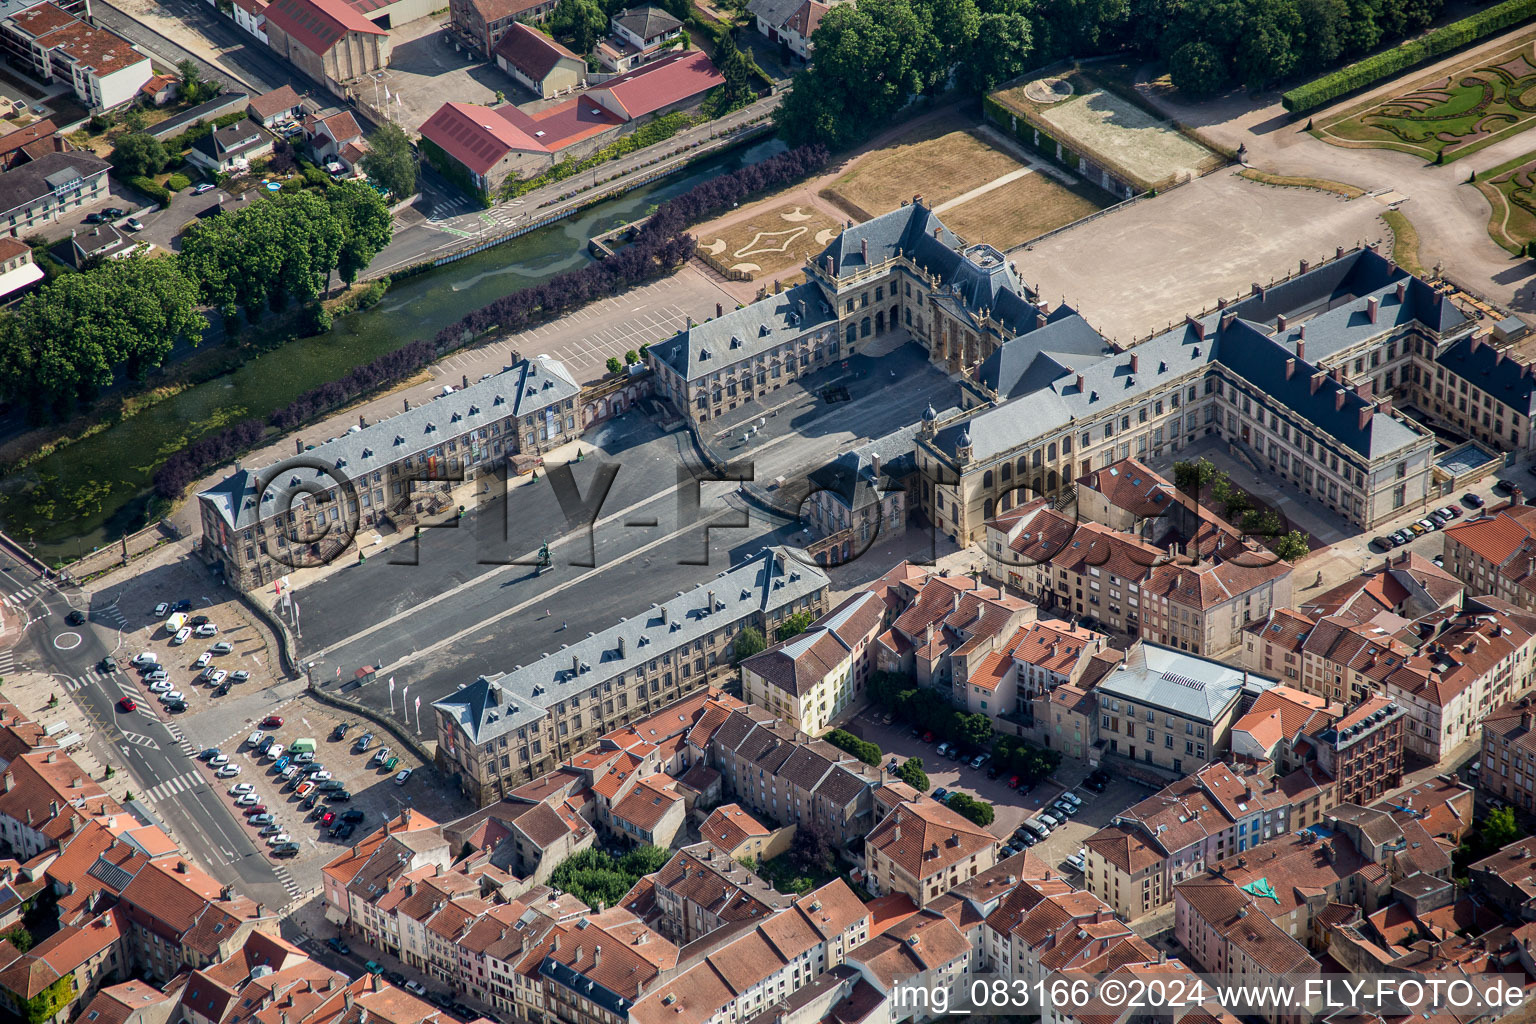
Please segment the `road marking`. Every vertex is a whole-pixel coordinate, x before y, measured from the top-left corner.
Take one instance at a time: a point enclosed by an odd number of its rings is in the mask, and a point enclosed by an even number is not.
[[[156,750],[160,749],[159,743],[151,737],[131,732],[124,730],[120,730],[124,740],[130,744]]]
[[[148,790],[147,795],[152,802],[168,798],[206,784],[201,775],[196,772],[188,772],[174,778],[161,783]]]

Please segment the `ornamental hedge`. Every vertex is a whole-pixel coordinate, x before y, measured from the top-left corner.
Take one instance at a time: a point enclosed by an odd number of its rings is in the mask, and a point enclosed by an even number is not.
[[[1283,93],[1283,106],[1294,115],[1312,110],[1338,98],[1464,46],[1479,39],[1536,16],[1536,0],[1506,0],[1504,2],[1448,24],[1390,50],[1375,54]]]

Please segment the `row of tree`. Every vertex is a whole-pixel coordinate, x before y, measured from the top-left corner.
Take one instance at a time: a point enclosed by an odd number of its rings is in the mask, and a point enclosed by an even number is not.
[[[1255,90],[1294,76],[1316,74],[1388,42],[1424,30],[1439,13],[1445,0],[1060,0],[1038,4],[1025,0],[863,0],[828,11],[813,37],[817,60],[799,74],[775,117],[790,142],[818,140],[842,150],[884,126],[917,97],[936,95],[952,87],[975,94],[1054,59],[1114,54],[1166,61],[1176,86],[1199,97],[1236,83]]]
[[[993,735],[992,722],[986,714],[961,712],[955,709],[946,696],[931,688],[918,686],[912,679],[897,673],[878,672],[871,678],[870,695],[874,701],[897,716],[934,734],[936,738],[959,744],[963,748],[973,750],[989,750]]]
[[[189,231],[183,253],[172,256],[134,256],[107,260],[78,274],[60,274],[0,319],[0,398],[27,403],[36,415],[48,409],[61,416],[77,401],[87,401],[112,383],[120,371],[139,381],[163,362],[178,341],[198,342],[209,324],[198,308],[204,303],[230,311],[240,304],[254,317],[265,302],[279,308],[290,295],[310,301],[319,295],[330,273],[338,269],[349,284],[391,237],[391,218],[378,193],[364,185],[348,182],[321,195],[309,192],[277,195],[232,215],[211,218]]]
[[[827,742],[857,758],[864,763],[873,766],[881,765],[883,754],[881,748],[875,743],[862,739],[843,729],[834,729],[823,737]]]

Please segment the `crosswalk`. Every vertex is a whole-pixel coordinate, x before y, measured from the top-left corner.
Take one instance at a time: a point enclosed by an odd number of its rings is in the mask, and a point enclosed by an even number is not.
[[[53,587],[46,581],[40,580],[17,591],[6,595],[0,600],[6,605],[12,607],[19,607],[30,601],[34,597],[39,596]]]
[[[461,196],[457,196],[436,204],[431,211],[431,216],[435,219],[445,218],[470,209],[472,205],[468,198]]]
[[[118,608],[116,600],[111,604],[94,610],[93,614],[104,618],[115,625],[120,629],[129,629],[128,620]]]
[[[301,893],[301,888],[293,878],[286,866],[280,864],[274,866],[274,874],[283,885],[291,898],[295,898]]]
[[[11,674],[15,668],[15,658],[14,651],[10,649],[0,650],[0,678]]]
[[[159,784],[147,790],[147,796],[152,803],[168,799],[206,784],[202,776],[196,771],[190,771]]]
[[[64,687],[67,692],[75,692],[99,680],[113,681],[112,674],[104,671],[98,666],[94,666],[79,675],[67,678]],[[125,695],[138,697],[123,687],[118,687]]]

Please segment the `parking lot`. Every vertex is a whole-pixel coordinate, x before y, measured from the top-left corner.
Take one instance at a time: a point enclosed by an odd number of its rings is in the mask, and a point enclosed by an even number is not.
[[[929,794],[941,788],[951,792],[961,792],[993,804],[995,817],[988,830],[1003,840],[1009,840],[1024,821],[1034,817],[1069,790],[1082,802],[1079,812],[1058,828],[1045,840],[1029,849],[1055,868],[1070,871],[1065,859],[1080,850],[1085,839],[1110,821],[1118,813],[1152,793],[1146,786],[1124,779],[1112,778],[1103,793],[1095,793],[1080,784],[1091,771],[1085,763],[1065,759],[1050,779],[1045,780],[1026,793],[1009,787],[1007,774],[989,780],[987,764],[978,769],[937,755],[938,742],[926,743],[911,735],[911,728],[898,721],[890,726],[883,725],[879,710],[866,709],[844,728],[881,747],[887,765],[892,757],[900,762],[914,756],[922,759],[930,784]]]
[[[250,830],[264,840],[283,833],[297,848],[285,861],[300,886],[319,884],[319,868],[342,847],[355,842],[405,807],[420,807],[440,822],[465,814],[472,808],[439,784],[432,769],[391,737],[364,720],[351,718],[302,696],[271,708],[267,715],[243,722],[224,742],[211,743],[196,754],[199,768],[242,816],[263,815],[251,820]],[[214,763],[220,756],[240,772],[221,778]],[[252,787],[243,802],[230,790],[239,784]],[[302,788],[306,773],[313,771],[314,792]],[[302,759],[309,747],[312,740],[312,760]],[[370,737],[366,749],[359,749],[363,736]],[[345,723],[348,729],[340,736],[337,727]]]

